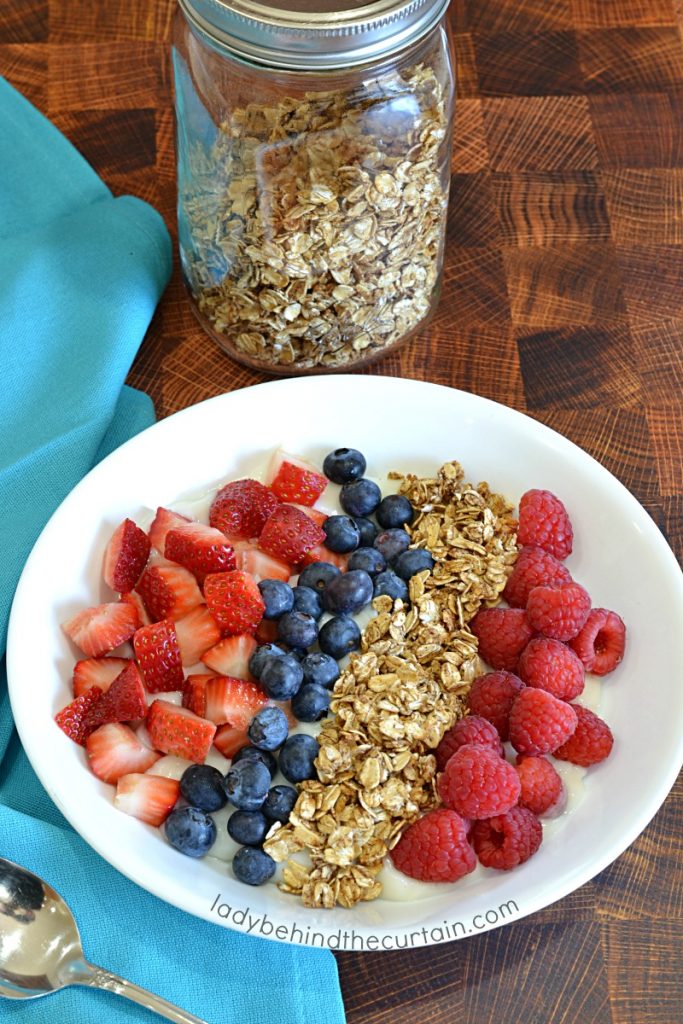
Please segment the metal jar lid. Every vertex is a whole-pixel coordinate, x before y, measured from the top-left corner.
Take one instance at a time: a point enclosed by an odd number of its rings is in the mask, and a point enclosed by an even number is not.
[[[359,0],[275,0],[270,4],[257,3],[252,0],[178,0],[185,15],[194,28],[214,47],[223,47],[252,62],[285,69],[316,70],[343,68],[363,64],[392,54],[418,40],[437,24],[450,0],[376,0],[367,4]]]

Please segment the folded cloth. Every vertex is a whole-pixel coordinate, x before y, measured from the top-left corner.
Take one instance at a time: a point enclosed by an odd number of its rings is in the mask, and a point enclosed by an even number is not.
[[[0,656],[4,656],[10,603],[25,559],[48,517],[81,477],[104,455],[154,421],[150,398],[122,384],[171,271],[171,244],[161,217],[145,203],[128,196],[115,198],[67,140],[24,99],[0,78],[0,550]],[[156,992],[212,1023],[342,1024],[344,1018],[333,954],[279,944],[229,931],[172,908],[121,876],[80,839],[51,801],[29,765],[12,724],[3,660],[0,682],[0,854],[43,876],[70,904],[81,928],[87,958]],[[120,998],[85,988],[73,988],[45,1000],[0,1001],[1,1020],[58,1024],[105,1015],[111,1023],[150,1020],[148,1012]]]

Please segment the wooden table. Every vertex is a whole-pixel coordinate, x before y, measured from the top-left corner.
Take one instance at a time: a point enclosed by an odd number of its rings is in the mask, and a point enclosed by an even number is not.
[[[567,435],[609,468],[640,500],[680,553],[683,541],[683,1],[679,0],[454,0],[451,14],[457,51],[459,96],[444,296],[435,320],[409,347],[368,372],[426,379],[472,391],[516,407]],[[622,857],[590,883],[556,905],[519,923],[453,944],[406,952],[338,956],[342,985],[350,1024],[499,1024],[677,1024],[683,1017],[683,788],[680,781],[653,822]],[[174,0],[0,0],[0,70],[71,138],[116,194],[132,192],[157,206],[175,233],[174,155],[169,42]],[[261,376],[235,365],[198,329],[183,294],[177,269],[130,374],[130,383],[151,393],[160,417],[211,396],[257,382]]]

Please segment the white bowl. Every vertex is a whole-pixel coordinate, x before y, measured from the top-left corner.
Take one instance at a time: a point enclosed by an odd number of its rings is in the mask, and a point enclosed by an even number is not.
[[[585,883],[621,854],[646,826],[668,794],[683,761],[683,651],[681,645],[683,586],[679,567],[658,529],[632,495],[598,463],[563,437],[519,413],[482,398],[427,383],[381,377],[339,376],[285,380],[261,385],[211,399],[168,418],[129,441],[88,474],[56,511],[33,549],[17,589],[9,627],[8,668],[11,703],[19,733],[33,767],[52,799],[84,839],[123,874],[169,903],[218,924],[285,941],[343,949],[382,949],[430,944],[493,928],[539,910]],[[88,771],[83,751],[64,736],[52,721],[54,713],[71,699],[70,683],[74,652],[58,625],[80,608],[108,598],[101,580],[101,557],[108,537],[121,519],[248,471],[278,445],[320,464],[327,451],[343,445],[357,447],[367,455],[369,475],[395,469],[432,474],[443,461],[458,458],[473,481],[485,480],[515,501],[530,487],[549,488],[565,500],[575,529],[575,547],[567,566],[590,591],[594,605],[617,609],[628,625],[628,647],[622,666],[604,680],[600,711],[614,731],[615,743],[610,759],[588,771],[584,794],[576,809],[554,825],[553,834],[530,861],[509,873],[481,871],[426,899],[395,903],[382,899],[347,910],[312,911],[271,884],[252,889],[235,881],[228,868],[215,861],[194,861],[173,851],[160,832],[114,809],[112,791]],[[26,660],[23,639],[31,636],[31,658]]]

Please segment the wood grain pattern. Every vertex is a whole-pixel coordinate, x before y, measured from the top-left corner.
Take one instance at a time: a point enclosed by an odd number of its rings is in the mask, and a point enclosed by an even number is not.
[[[431,324],[405,350],[362,372],[427,379],[475,392],[528,412],[589,451],[634,493],[683,557],[683,0],[452,0],[458,98],[443,299]],[[567,898],[512,926],[427,950],[338,957],[349,1024],[679,1024],[683,1015],[683,779],[679,781],[653,822],[615,863]],[[175,0],[0,0],[0,70],[77,145],[116,194],[133,192],[159,208],[175,238],[175,171],[168,47]],[[129,376],[130,383],[151,393],[160,417],[213,395],[257,383],[264,376],[233,364],[200,330],[186,301],[177,267]]]

